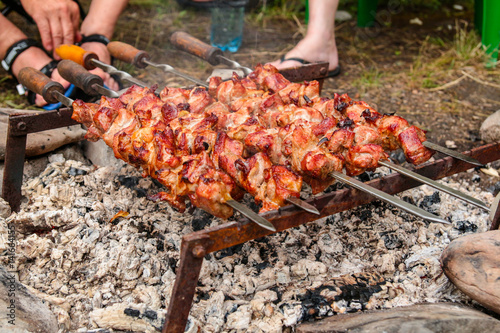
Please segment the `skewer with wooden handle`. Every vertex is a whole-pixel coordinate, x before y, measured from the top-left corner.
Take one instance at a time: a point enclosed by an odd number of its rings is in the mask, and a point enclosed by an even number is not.
[[[134,84],[144,88],[148,85],[144,82],[135,78],[128,73],[120,70],[110,65],[106,64],[99,60],[97,54],[87,51],[80,47],[75,45],[62,45],[56,48],[56,53],[63,59],[71,60],[83,66],[85,69],[90,70],[95,69],[96,67],[101,69],[105,72],[111,75],[115,75],[122,80],[130,84]]]
[[[103,79],[99,76],[91,73],[87,71],[84,67],[77,63],[71,60],[61,60],[57,66],[59,74],[66,80],[74,84],[81,89],[88,95],[94,96],[99,95],[104,95],[115,98],[119,97],[118,93],[112,90],[108,89],[104,87]]]
[[[237,62],[223,56],[223,51],[220,49],[207,44],[185,32],[181,31],[177,31],[172,34],[170,40],[173,45],[179,49],[189,53],[209,62],[212,65],[224,64],[230,68],[236,69],[240,69],[244,72],[245,76],[253,72],[250,68],[242,66]]]
[[[344,174],[340,172],[334,171],[331,176],[341,182],[349,185],[359,190],[367,193],[381,200],[391,204],[410,213],[414,215],[422,218],[429,221],[441,223],[446,224],[451,224],[451,223],[441,218],[422,209],[408,203],[398,198],[379,190],[367,185],[366,184]]]
[[[65,89],[60,83],[53,81],[40,71],[30,67],[25,67],[20,70],[18,77],[19,82],[25,86],[30,90],[40,95],[44,98],[46,102],[51,103],[55,103],[60,102],[68,107],[72,107],[73,100],[65,96],[64,97]]]
[[[134,65],[139,68],[144,68],[148,66],[152,66],[156,68],[161,69],[166,72],[179,76],[192,82],[198,85],[208,88],[208,84],[191,76],[177,70],[171,66],[167,64],[160,64],[150,61],[150,56],[147,52],[143,50],[139,50],[131,45],[122,42],[116,41],[111,41],[107,46],[108,50],[113,57],[120,60]]]

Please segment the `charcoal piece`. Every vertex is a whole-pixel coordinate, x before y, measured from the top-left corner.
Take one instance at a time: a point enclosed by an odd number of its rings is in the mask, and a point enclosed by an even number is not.
[[[465,233],[476,232],[478,228],[478,226],[472,222],[466,221],[461,220],[456,222],[456,228],[459,232],[461,234]]]
[[[82,175],[86,175],[88,172],[85,170],[79,169],[74,167],[70,167],[68,171],[68,174],[72,176]]]
[[[403,241],[396,235],[392,233],[390,233],[382,236],[382,238],[387,249],[391,249],[390,250],[399,248],[403,246]]]
[[[425,196],[419,206],[421,208],[430,211],[430,210],[434,204],[437,204],[441,202],[440,196],[439,192],[435,191],[432,195]],[[432,209],[431,213],[434,213],[434,209]]]
[[[134,176],[130,176],[120,175],[116,177],[118,182],[121,186],[124,186],[130,189],[135,189],[137,186],[139,182],[139,178]]]
[[[124,314],[125,314],[132,317],[139,317],[140,315],[140,311],[135,309],[130,308],[126,308],[125,310],[124,308]]]
[[[500,182],[497,182],[493,185],[488,187],[487,191],[488,191],[494,195],[495,197],[500,191]]]
[[[214,216],[206,212],[201,209],[197,209],[193,212],[192,216],[193,214],[192,226],[194,231],[198,231],[204,229],[211,224],[212,220],[213,220]]]

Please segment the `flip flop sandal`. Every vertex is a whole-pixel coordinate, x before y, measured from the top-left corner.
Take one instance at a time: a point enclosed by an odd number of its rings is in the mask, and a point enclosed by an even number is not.
[[[43,109],[48,110],[55,110],[60,108],[63,106],[61,102],[57,102],[59,103],[48,104],[42,107]],[[70,84],[70,85],[67,89],[64,95],[65,96],[69,98],[71,98],[71,97],[74,92],[75,88],[74,84]]]
[[[178,4],[182,7],[187,7],[202,8],[209,8],[214,7],[214,1],[203,1],[183,0],[176,0]]]
[[[286,61],[295,61],[300,63],[304,65],[311,64],[311,62],[303,59],[301,58],[293,57],[289,58],[285,58],[285,55],[283,55],[280,59],[280,63],[282,63]],[[325,77],[327,78],[334,77],[338,76],[341,72],[341,68],[339,64],[335,69],[329,71]]]

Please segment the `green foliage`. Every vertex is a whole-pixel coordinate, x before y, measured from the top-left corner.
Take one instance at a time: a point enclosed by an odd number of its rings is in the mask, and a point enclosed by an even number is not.
[[[256,6],[253,11],[256,16],[257,20],[262,20],[264,17],[269,18],[283,18],[288,19],[296,17],[304,18],[305,14],[305,8],[306,0],[294,0],[288,1],[284,0],[264,1],[261,0],[262,5]]]
[[[438,9],[442,6],[451,6],[455,4],[462,5],[468,7],[472,7],[474,3],[474,0],[398,0],[401,5],[407,8],[414,9],[422,8],[433,9]],[[357,11],[358,4],[358,0],[344,0],[340,2],[339,7],[343,9],[349,10],[353,12]],[[378,0],[378,6],[381,7],[386,6],[390,3],[394,6],[395,0]]]
[[[360,90],[361,93],[366,93],[367,90],[371,88],[378,87],[382,85],[383,74],[378,68],[374,66],[362,72],[359,77],[352,81],[352,85]]]

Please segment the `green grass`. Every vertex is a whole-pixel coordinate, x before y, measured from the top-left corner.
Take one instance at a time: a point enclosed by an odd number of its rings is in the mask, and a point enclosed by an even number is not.
[[[353,80],[352,85],[360,90],[360,92],[365,93],[369,89],[378,87],[382,86],[384,75],[378,68],[374,66],[360,73],[358,77]]]
[[[415,88],[434,88],[455,79],[464,68],[483,66],[486,59],[486,55],[481,43],[480,38],[476,32],[469,27],[467,23],[461,23],[457,22],[455,25],[455,34],[453,40],[447,41],[440,38],[435,38],[427,37],[422,44],[419,52],[408,75],[409,78]]]

